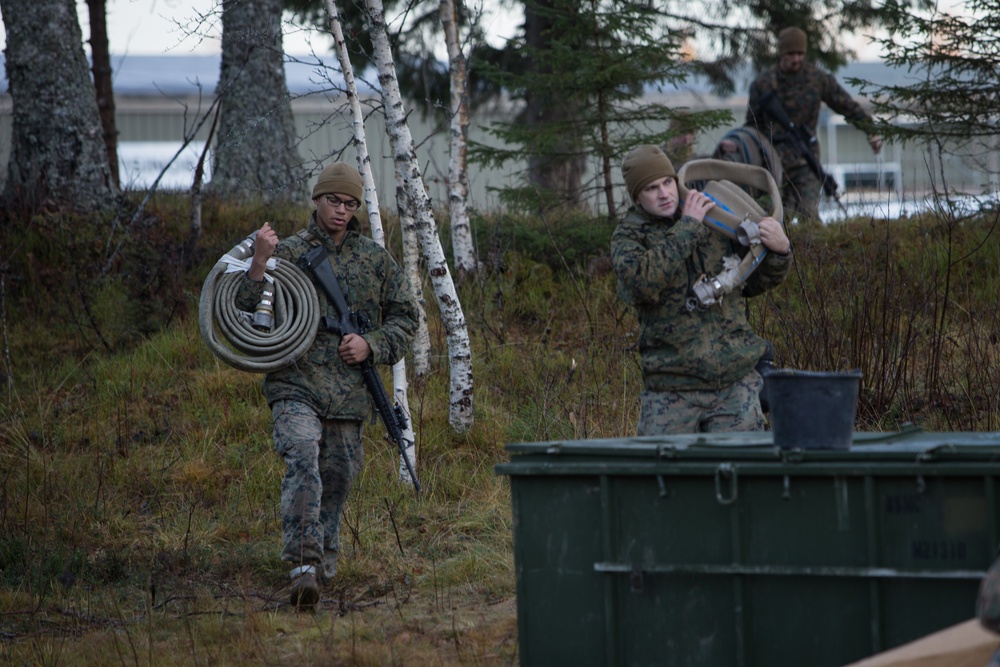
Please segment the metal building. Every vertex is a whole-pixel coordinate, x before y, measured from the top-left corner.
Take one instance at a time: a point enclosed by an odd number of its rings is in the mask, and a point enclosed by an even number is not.
[[[151,56],[114,56],[116,102],[123,184],[135,188],[147,188],[165,163],[176,153],[187,136],[195,139],[162,180],[161,187],[187,189],[198,152],[203,149],[209,123],[192,132],[210,106],[219,74],[219,55]],[[819,135],[824,165],[851,197],[861,194],[886,198],[922,195],[935,184],[947,183],[950,188],[976,194],[997,190],[996,152],[986,155],[986,162],[949,156],[945,161],[925,146],[887,144],[878,159],[871,153],[864,134],[824,107],[821,115]],[[292,59],[286,65],[286,77],[300,142],[298,149],[310,173],[316,175],[323,164],[343,151],[344,159],[353,159],[350,120],[346,97],[338,91],[339,69],[333,56],[326,58]],[[435,204],[446,201],[445,185],[448,168],[448,125],[410,105],[409,121],[429,193]],[[662,103],[679,109],[730,109],[736,125],[741,125],[746,106],[745,92],[726,98],[718,97],[699,81],[692,81],[660,95]],[[511,164],[505,171],[487,170],[469,165],[470,199],[474,207],[486,211],[498,206],[496,189],[520,184],[520,168]],[[395,189],[395,177],[381,114],[369,113],[365,125],[376,185],[382,193]],[[837,73],[841,82],[854,77],[878,83],[889,83],[893,73],[881,63],[856,63]],[[475,115],[470,126],[470,140],[491,143],[486,129],[492,122],[509,120],[513,110],[495,108]],[[5,164],[10,153],[11,101],[7,94],[0,96],[0,160]],[[696,152],[709,154],[727,127],[698,137]],[[374,101],[365,110],[371,112],[379,100],[368,87],[361,93]],[[602,197],[594,196],[594,209],[602,207]],[[596,156],[590,171],[595,174],[599,166]]]

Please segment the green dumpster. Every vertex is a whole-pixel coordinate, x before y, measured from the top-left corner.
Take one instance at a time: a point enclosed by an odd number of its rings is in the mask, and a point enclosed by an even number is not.
[[[520,662],[522,666],[582,665],[764,667],[838,667],[973,617],[979,581],[993,560],[998,542],[1000,506],[996,488],[1000,477],[1000,433],[855,433],[849,450],[783,450],[775,447],[770,433],[739,433],[507,444],[510,461],[496,466],[496,473],[511,478]]]

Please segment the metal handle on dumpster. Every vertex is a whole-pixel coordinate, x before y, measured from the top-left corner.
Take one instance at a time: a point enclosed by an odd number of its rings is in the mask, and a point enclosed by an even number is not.
[[[738,494],[738,479],[736,467],[729,463],[722,463],[717,468],[715,474],[715,484],[717,501],[721,504],[726,505],[731,504],[737,500]],[[727,498],[722,496],[722,479],[723,475],[729,477],[731,495]]]

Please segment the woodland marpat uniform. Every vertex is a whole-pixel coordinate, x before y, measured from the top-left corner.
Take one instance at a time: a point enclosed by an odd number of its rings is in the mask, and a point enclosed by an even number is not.
[[[370,324],[363,333],[330,331],[321,323],[311,347],[295,363],[265,376],[263,390],[272,412],[274,446],[287,468],[281,484],[282,559],[291,564],[289,600],[299,610],[313,610],[320,599],[319,584],[336,576],[339,553],[339,530],[342,513],[353,482],[362,468],[364,456],[362,440],[363,420],[371,414],[372,404],[362,371],[362,364],[394,364],[404,356],[418,327],[418,312],[404,275],[386,250],[359,232],[360,224],[354,213],[361,205],[364,192],[362,175],[354,166],[337,161],[323,168],[313,188],[312,199],[315,208],[307,229],[281,241],[267,222],[256,233],[253,257],[236,295],[236,306],[247,311],[254,309],[263,291],[267,262],[274,260],[295,264],[314,247],[324,247],[329,265],[352,312],[365,314]],[[340,322],[336,308],[321,287],[318,291],[321,316],[331,322]]]
[[[686,305],[693,285],[702,276],[719,274],[725,256],[738,254],[747,250],[686,215],[679,219],[657,218],[634,206],[626,215],[613,233],[611,248],[619,298],[636,308],[639,321],[639,341],[644,387],[652,391],[717,391],[738,381],[752,371],[766,349],[766,343],[752,328],[747,320],[745,303],[739,294],[726,295],[720,304],[691,310]],[[769,253],[743,286],[742,295],[748,297],[762,293],[780,283],[789,270],[792,257]]]
[[[393,364],[404,356],[417,328],[417,312],[403,273],[389,254],[371,239],[350,228],[342,244],[336,246],[326,232],[318,227],[313,219],[307,232],[326,247],[329,261],[352,310],[366,312],[380,326],[367,336],[375,364]],[[321,328],[313,345],[297,363],[267,375],[264,382],[264,394],[270,406],[280,400],[295,400],[311,405],[320,417],[362,420],[370,415],[371,403],[360,370],[343,362],[337,352],[341,335]],[[274,257],[294,263],[313,246],[298,234],[280,241]],[[264,285],[247,279],[242,281],[237,297],[238,307],[253,311]],[[325,297],[321,297],[322,315],[337,319],[335,308]]]
[[[851,123],[862,126],[871,119],[870,115],[837,81],[832,75],[806,62],[801,71],[792,73],[781,72],[777,65],[771,67],[756,78],[750,87],[745,125],[759,129],[771,140],[781,157],[783,166],[787,168],[806,164],[805,159],[799,156],[792,147],[788,130],[772,121],[759,107],[759,101],[768,91],[774,91],[791,121],[816,133],[820,110],[823,103]],[[815,156],[820,154],[818,140],[813,146]]]
[[[833,111],[842,115],[851,124],[868,133],[872,131],[871,116],[837,81],[832,75],[803,60],[792,64],[785,60],[788,55],[798,53],[803,59],[808,44],[805,33],[798,28],[786,28],[779,33],[779,63],[762,72],[750,86],[745,125],[756,129],[772,143],[781,160],[784,173],[783,199],[786,213],[792,215],[797,212],[801,222],[817,221],[822,182],[796,150],[791,131],[775,122],[761,108],[760,101],[766,93],[773,91],[791,122],[816,134],[821,105],[825,103]],[[869,142],[877,154],[881,148],[881,138],[869,133]],[[811,147],[818,162],[820,157],[820,141],[818,137]]]
[[[682,187],[671,161],[658,146],[643,144],[632,149],[623,159],[622,174],[632,204],[612,234],[611,251],[619,298],[636,309],[639,323],[639,348],[644,388],[639,397],[640,413],[636,433],[640,435],[718,431],[763,430],[763,415],[759,398],[762,381],[755,368],[768,345],[749,327],[740,290],[746,296],[757,294],[779,283],[787,273],[791,262],[791,245],[780,221],[765,215],[755,222],[763,255],[755,255],[760,262],[748,277],[745,273],[708,307],[701,307],[691,288],[702,278],[716,276],[751,250],[703,224],[709,211],[722,204],[706,193]]]
[[[820,180],[796,150],[789,131],[771,120],[760,108],[759,101],[768,91],[775,91],[790,120],[797,125],[807,128],[815,135],[821,104],[825,103],[849,122],[862,127],[871,117],[831,75],[808,63],[798,72],[783,73],[776,64],[756,78],[750,87],[746,125],[757,128],[771,141],[781,160],[786,179],[796,194],[787,194],[782,198],[804,217],[817,218],[822,185]],[[820,143],[818,139],[811,147],[818,160],[820,156]]]
[[[359,367],[346,364],[337,352],[341,334],[320,327],[312,347],[294,364],[265,376],[263,392],[273,414],[275,449],[288,465],[281,492],[283,543],[282,559],[289,562],[321,564],[323,578],[331,579],[336,573],[340,520],[351,484],[363,466],[362,421],[371,414],[372,404]],[[352,310],[364,312],[381,325],[366,336],[375,364],[392,364],[403,357],[417,328],[417,312],[401,269],[383,248],[358,232],[354,223],[339,246],[312,220],[305,236],[325,246],[335,275]],[[274,257],[294,263],[313,247],[301,234],[280,241]],[[264,284],[247,279],[242,281],[236,298],[239,308],[254,310]],[[318,450],[318,465],[292,454],[299,443],[322,442]],[[337,319],[335,308],[326,298],[320,298],[322,315]],[[315,414],[326,422],[326,427],[320,430]]]

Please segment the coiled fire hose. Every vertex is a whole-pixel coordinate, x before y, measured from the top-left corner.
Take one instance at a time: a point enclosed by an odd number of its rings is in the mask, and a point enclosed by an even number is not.
[[[235,308],[235,297],[244,272],[248,268],[253,255],[255,232],[238,244],[217,262],[204,281],[199,304],[199,322],[202,336],[211,351],[224,362],[238,370],[266,373],[284,368],[299,359],[314,342],[321,316],[318,296],[313,283],[304,271],[292,263],[275,258],[268,261],[268,288],[253,314]]]
[[[684,163],[677,175],[679,192],[682,199],[687,197],[689,183],[702,183],[701,189],[715,204],[706,214],[702,224],[750,249],[742,259],[736,255],[723,258],[723,270],[714,276],[702,276],[692,287],[686,305],[689,310],[708,307],[720,303],[724,295],[740,288],[763,260],[767,252],[760,239],[758,223],[765,215],[781,221],[784,216],[780,193],[777,183],[769,171],[761,167],[713,159],[697,159]],[[767,194],[773,210],[769,214],[743,189],[744,185]]]

